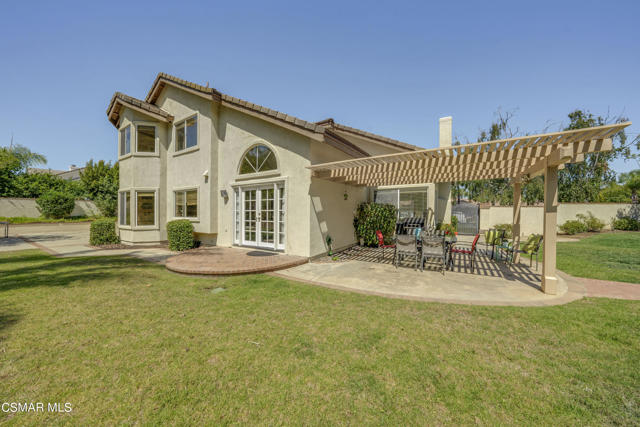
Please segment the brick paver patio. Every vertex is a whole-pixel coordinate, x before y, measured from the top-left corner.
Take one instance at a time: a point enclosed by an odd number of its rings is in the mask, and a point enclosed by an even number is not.
[[[167,269],[176,272],[189,274],[220,275],[246,274],[268,272],[289,268],[308,262],[307,258],[303,257],[286,255],[268,251],[221,247],[205,247],[180,254],[167,259],[166,264]]]

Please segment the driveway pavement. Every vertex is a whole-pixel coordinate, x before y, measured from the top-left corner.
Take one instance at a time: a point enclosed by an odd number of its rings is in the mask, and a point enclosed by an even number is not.
[[[129,255],[155,262],[163,263],[169,257],[176,254],[163,247],[136,247],[121,249],[101,249],[93,248],[88,245],[90,223],[59,223],[57,224],[20,224],[11,226],[8,239],[0,238],[0,252],[37,248],[56,256],[63,257],[88,256]]]

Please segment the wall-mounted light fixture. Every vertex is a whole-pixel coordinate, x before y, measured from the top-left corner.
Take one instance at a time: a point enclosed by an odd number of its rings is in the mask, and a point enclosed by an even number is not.
[[[228,198],[228,194],[227,190],[223,190],[225,189],[221,190],[220,191],[221,197],[225,198],[226,199]]]

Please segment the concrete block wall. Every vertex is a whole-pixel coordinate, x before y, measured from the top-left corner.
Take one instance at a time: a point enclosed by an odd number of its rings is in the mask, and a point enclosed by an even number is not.
[[[36,218],[42,216],[37,206],[36,199],[32,198],[0,198],[0,217],[32,217]],[[75,201],[75,207],[71,214],[73,216],[95,216],[100,214],[98,209],[92,201],[80,200]]]
[[[617,203],[560,203],[558,207],[558,226],[569,220],[577,219],[576,214],[586,214],[590,212],[597,218],[601,220],[605,223],[605,229],[611,229],[611,222],[616,216],[619,210],[626,210],[630,208],[631,204]],[[486,230],[492,228],[499,224],[512,223],[513,217],[513,208],[510,206],[493,206],[480,209],[480,230]],[[521,209],[521,235],[526,236],[535,233],[542,234],[543,230],[543,206],[523,206]]]

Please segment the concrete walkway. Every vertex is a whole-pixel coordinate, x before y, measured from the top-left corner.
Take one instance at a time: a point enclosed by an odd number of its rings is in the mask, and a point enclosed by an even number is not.
[[[0,238],[0,253],[4,251],[11,251],[36,248],[58,257],[124,255],[133,256],[154,262],[163,263],[168,258],[176,254],[167,249],[160,247],[135,247],[120,249],[99,249],[88,246],[90,223],[58,223],[56,224],[27,224],[11,225],[10,230],[10,235],[8,239]]]

